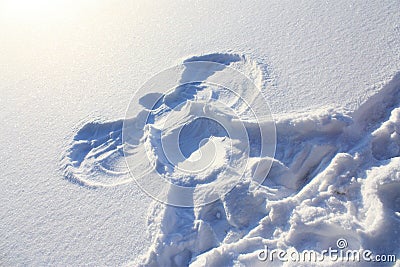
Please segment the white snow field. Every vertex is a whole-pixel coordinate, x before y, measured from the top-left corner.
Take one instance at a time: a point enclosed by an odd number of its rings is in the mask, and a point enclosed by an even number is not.
[[[400,3],[396,1],[243,1],[237,3],[218,1],[124,1],[2,0],[0,4],[0,114],[2,123],[0,157],[0,266],[83,266],[188,266],[343,266],[344,262],[327,258],[323,262],[261,261],[266,249],[296,252],[313,251],[320,255],[328,248],[363,251],[370,250],[373,255],[396,255],[397,262],[349,262],[353,266],[400,266]],[[161,175],[171,184],[196,188],[211,185],[234,189],[209,205],[195,205],[207,199],[209,190],[188,201],[169,187],[160,188],[168,199],[184,208],[163,204],[142,190],[131,174],[148,170]],[[178,64],[189,64],[204,61],[222,64],[221,68],[208,72],[190,71],[179,77],[180,81],[195,81],[165,93],[170,87],[145,93],[132,100],[133,94],[155,75]],[[239,92],[245,99],[254,99],[246,104],[225,88],[209,83],[230,69],[237,70],[249,77],[261,91],[262,96],[242,85]],[[238,120],[227,109],[240,110],[240,116],[252,116],[247,104],[258,114],[272,114],[276,129],[276,145],[274,156],[263,152],[261,144],[266,141],[256,127],[271,129],[270,120]],[[204,104],[218,100],[225,104],[226,109],[208,110]],[[224,173],[230,163],[242,172]],[[178,148],[184,157],[164,153]],[[179,145],[163,151],[163,145],[172,146],[179,135]],[[188,176],[186,170],[196,170]]]

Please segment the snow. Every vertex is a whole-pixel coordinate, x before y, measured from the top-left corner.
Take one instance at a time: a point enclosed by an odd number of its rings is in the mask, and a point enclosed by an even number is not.
[[[345,238],[350,245],[350,249],[369,249],[377,253],[398,255],[399,240],[396,235],[400,229],[398,210],[400,177],[398,168],[399,160],[398,139],[389,139],[398,133],[397,125],[400,87],[399,75],[385,85],[377,95],[373,96],[356,111],[349,114],[342,114],[335,110],[306,113],[299,116],[286,115],[281,118],[277,115],[276,122],[278,140],[277,153],[270,172],[262,187],[252,190],[251,168],[244,180],[218,202],[192,210],[161,206],[154,207],[159,211],[164,209],[165,220],[156,222],[159,228],[148,255],[143,259],[142,264],[173,266],[175,257],[189,251],[190,255],[185,264],[190,262],[194,266],[247,264],[251,265],[259,263],[256,252],[266,244],[271,248],[322,251],[335,243],[339,238]],[[195,228],[182,229],[179,225],[182,217],[191,218],[192,222],[184,224],[195,225],[200,221],[209,227],[214,241],[200,252],[196,243],[210,239],[209,234],[203,234]],[[384,151],[381,146],[375,146],[376,142],[391,142]],[[216,212],[225,216],[217,218]]]
[[[364,2],[272,1],[234,3],[209,1],[196,2],[184,1],[165,2],[133,1],[84,1],[72,4],[55,5],[48,9],[9,7],[7,0],[0,3],[0,32],[2,36],[0,59],[1,77],[0,114],[3,127],[0,136],[1,203],[0,260],[1,265],[136,265],[145,263],[164,266],[191,264],[195,266],[266,265],[256,257],[266,244],[271,248],[320,251],[336,244],[338,238],[346,238],[350,249],[370,249],[376,253],[399,255],[400,205],[399,142],[400,57],[400,4],[395,1]],[[164,205],[144,193],[130,175],[123,156],[123,119],[134,92],[153,76],[177,64],[187,64],[204,60],[216,62],[245,73],[262,90],[275,119],[277,143],[275,157],[271,158],[258,149],[259,133],[252,121],[245,124],[249,136],[250,151],[243,178],[231,192],[210,205],[182,208]],[[212,167],[196,176],[169,176],[192,186],[214,182],[232,144],[222,131],[213,132],[215,125],[196,135],[196,127],[205,128],[188,115],[203,111],[185,98],[182,113],[176,114],[176,121],[183,116],[191,126],[185,135],[197,141],[182,147],[187,160],[179,163],[181,168],[203,167],[208,161],[195,161],[214,155]],[[138,140],[146,130],[151,137],[158,133],[151,126],[141,127],[149,109],[161,96],[165,88],[144,94],[137,106],[131,109],[138,135],[129,140]],[[182,81],[205,81],[205,77],[218,77],[223,71],[202,72],[188,68],[184,75],[176,77]],[[138,170],[149,170],[154,161],[132,161]],[[236,101],[231,94],[219,90],[221,99],[232,106]],[[146,147],[139,142],[131,157],[146,155]],[[263,101],[254,101],[255,112],[264,112]],[[207,98],[208,89],[191,94],[203,100]],[[167,100],[172,104],[182,101],[179,94]],[[157,122],[161,123],[171,112],[161,112]],[[152,150],[157,138],[144,143]],[[161,165],[166,173],[171,173],[171,166]],[[178,198],[165,187],[166,196]],[[161,154],[156,151],[154,160],[161,159]],[[272,164],[271,170],[264,181],[265,173]],[[241,91],[245,99],[253,97]],[[174,123],[171,133],[178,129]]]

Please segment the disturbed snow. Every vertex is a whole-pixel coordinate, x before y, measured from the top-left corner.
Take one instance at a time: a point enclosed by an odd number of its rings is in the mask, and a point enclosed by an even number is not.
[[[400,239],[398,233],[400,225],[400,74],[396,74],[391,81],[382,85],[379,92],[354,111],[330,108],[275,116],[277,136],[276,154],[274,158],[262,157],[251,151],[244,177],[231,192],[212,204],[194,208],[180,208],[166,205],[155,201],[149,209],[147,231],[152,244],[147,253],[132,264],[158,266],[178,266],[191,264],[195,266],[264,265],[256,257],[265,244],[270,248],[320,251],[330,246],[334,247],[338,238],[346,238],[350,249],[368,249],[374,252],[399,255]],[[153,148],[157,148],[158,139],[154,129],[168,112],[165,107],[177,101],[183,105],[182,114],[177,114],[176,121],[185,119],[186,130],[182,134],[181,152],[190,160],[181,164],[188,164],[199,156],[216,154],[217,159],[213,167],[190,177],[174,172],[159,152],[154,149],[154,159],[158,164],[158,172],[168,172],[172,182],[193,186],[204,183],[210,183],[217,179],[219,170],[226,162],[226,133],[219,125],[196,119],[195,100],[200,99],[209,93],[228,98],[223,91],[198,83],[164,95],[152,121],[148,121],[149,128],[153,127],[153,131],[138,130],[138,142],[144,142],[143,135],[147,135]],[[62,158],[62,167],[67,180],[89,189],[97,187],[128,186],[133,180],[125,164],[122,140],[123,119],[112,121],[90,121],[81,125]],[[213,61],[235,68],[247,75],[262,89],[266,91],[271,80],[268,74],[268,66],[244,55],[216,53],[189,58],[185,61]],[[266,175],[254,166],[263,161],[272,161],[272,168],[261,186],[253,182],[254,177]],[[254,150],[260,142],[259,134],[250,134],[250,145]],[[152,95],[142,97],[142,109],[146,110],[146,98]],[[232,105],[238,104],[232,98]]]

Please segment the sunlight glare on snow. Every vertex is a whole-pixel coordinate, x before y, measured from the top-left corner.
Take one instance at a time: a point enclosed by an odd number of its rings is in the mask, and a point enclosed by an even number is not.
[[[27,20],[31,22],[35,20],[39,20],[51,17],[55,18],[60,15],[65,11],[67,7],[72,5],[72,1],[60,0],[5,0],[7,1],[2,1],[1,8],[3,11],[3,17],[10,19]]]

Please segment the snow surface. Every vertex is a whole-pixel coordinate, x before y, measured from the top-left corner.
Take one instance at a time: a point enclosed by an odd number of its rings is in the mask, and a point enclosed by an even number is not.
[[[259,156],[252,159],[254,163],[258,161],[273,161],[272,169],[261,187],[253,183],[254,176],[266,174],[251,167],[246,170],[245,177],[229,194],[222,196],[221,200],[206,206],[191,208],[178,208],[155,202],[148,218],[148,228],[153,243],[146,256],[132,264],[156,266],[182,266],[190,263],[194,266],[264,265],[258,258],[258,254],[266,243],[271,249],[314,250],[319,252],[329,247],[334,247],[338,239],[345,238],[350,244],[349,249],[369,249],[375,253],[399,255],[400,239],[398,235],[400,228],[399,208],[400,178],[399,166],[400,146],[399,110],[400,104],[400,72],[378,92],[356,110],[346,113],[333,109],[276,116],[278,142],[275,159]],[[193,128],[190,134],[201,134],[202,130]],[[202,177],[207,177],[208,172],[201,172]],[[211,125],[212,129],[217,130],[216,125]],[[211,54],[207,60],[214,59]],[[216,165],[213,170],[220,171]],[[226,150],[220,146],[220,151]]]
[[[399,149],[400,85],[400,7],[398,1],[340,1],[330,2],[310,1],[243,1],[236,3],[208,1],[196,2],[185,1],[163,2],[135,1],[83,1],[49,13],[31,14],[0,8],[0,32],[2,36],[0,59],[1,78],[0,114],[3,127],[0,136],[1,204],[0,265],[113,265],[132,264],[213,266],[266,264],[257,260],[257,254],[266,244],[271,248],[313,249],[319,251],[333,245],[340,236],[346,238],[351,249],[367,248],[379,253],[399,254],[400,200]],[[181,62],[207,59],[218,62],[227,56],[238,60],[228,64],[247,74],[262,89],[276,120],[277,145],[275,158],[253,158],[245,173],[247,178],[230,193],[214,204],[196,208],[177,208],[161,204],[146,195],[129,177],[122,155],[122,128],[125,111],[135,90],[156,73]],[[250,178],[264,174],[253,167],[260,161],[272,162],[272,168],[262,187],[254,188]],[[210,138],[219,146],[224,146],[220,136]]]

